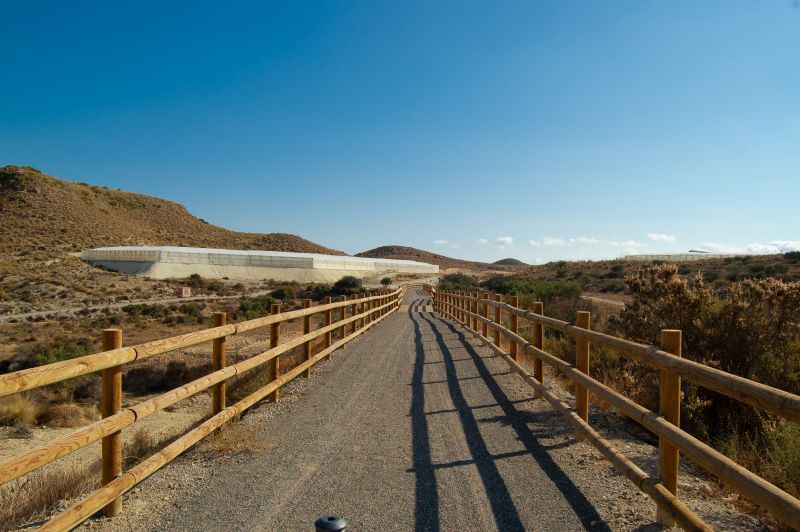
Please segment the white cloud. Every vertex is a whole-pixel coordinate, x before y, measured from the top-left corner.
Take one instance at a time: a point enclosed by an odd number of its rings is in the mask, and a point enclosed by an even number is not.
[[[616,240],[610,240],[605,242],[610,245],[615,247],[634,248],[646,246],[643,244],[641,244],[633,240],[618,241]]]
[[[579,237],[569,239],[569,243],[592,244],[598,244],[602,243],[602,240],[592,237],[579,236]]]
[[[440,246],[447,246],[450,244],[448,240],[440,239],[433,241],[434,246],[435,245]]]
[[[479,246],[485,246],[488,244],[488,240],[484,238],[480,238],[476,241],[476,245]]]
[[[504,249],[513,245],[513,238],[509,236],[501,236],[496,238],[495,243],[496,247],[500,249]]]
[[[652,241],[672,242],[676,240],[676,236],[667,234],[657,233],[647,233],[647,238]]]
[[[741,253],[764,254],[772,254],[785,253],[791,251],[800,251],[800,241],[775,240],[768,243],[753,243],[743,246],[706,242],[700,245],[700,249],[711,252],[718,253]]]
[[[528,244],[535,247],[542,246],[560,247],[568,245],[568,244],[564,239],[555,237],[545,237],[540,240],[529,240]]]

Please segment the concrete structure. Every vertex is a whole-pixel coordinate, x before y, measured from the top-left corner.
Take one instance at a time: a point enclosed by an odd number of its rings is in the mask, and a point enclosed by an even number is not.
[[[334,282],[346,274],[362,278],[395,273],[428,274],[438,273],[438,266],[420,262],[406,260],[378,259],[305,253],[266,251],[232,250],[182,247],[108,247],[86,250],[81,253],[81,258],[93,264],[124,273],[142,275],[156,279],[181,278],[194,274],[209,278],[249,279],[254,280],[272,279],[280,281],[315,282]]]
[[[680,262],[721,258],[738,256],[734,254],[719,254],[694,251],[684,253],[650,254],[641,254],[624,256],[620,259],[625,261],[644,262],[660,261],[669,262]]]

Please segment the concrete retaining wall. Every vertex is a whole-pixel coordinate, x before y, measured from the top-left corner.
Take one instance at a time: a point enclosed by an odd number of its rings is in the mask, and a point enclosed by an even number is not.
[[[195,273],[207,278],[254,279],[272,279],[284,281],[311,282],[329,282],[337,280],[346,274],[362,278],[387,273],[407,273],[430,274],[438,273],[438,266],[414,261],[283,252],[171,247],[113,247],[86,250],[81,253],[81,258],[91,263],[117,271],[161,279],[186,277]]]

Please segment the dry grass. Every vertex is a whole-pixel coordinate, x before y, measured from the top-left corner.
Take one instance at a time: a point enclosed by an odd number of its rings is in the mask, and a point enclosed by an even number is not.
[[[59,501],[76,497],[99,486],[98,471],[100,466],[99,461],[88,467],[76,465],[61,468],[36,471],[20,479],[10,482],[0,488],[0,530],[13,530],[33,521],[43,518],[50,513]]]
[[[125,470],[130,468],[153,454],[164,444],[164,440],[160,440],[155,437],[144,429],[139,429],[134,434],[130,442],[126,443],[123,450],[123,458]]]
[[[64,403],[50,405],[43,409],[38,418],[38,424],[59,428],[68,428],[81,427],[99,419],[99,413],[94,406],[85,406],[72,403]]]
[[[213,433],[201,441],[197,447],[200,452],[219,454],[254,452],[266,450],[275,446],[269,442],[264,440],[263,435],[254,427],[249,425],[243,424],[237,420],[223,425],[219,430]]]
[[[18,394],[0,399],[0,426],[8,426],[31,425],[35,423],[40,412],[40,407],[38,403],[31,399],[28,394]]]

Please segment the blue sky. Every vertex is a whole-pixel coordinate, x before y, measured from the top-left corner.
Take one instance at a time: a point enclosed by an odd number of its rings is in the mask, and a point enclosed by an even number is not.
[[[5,2],[0,5],[0,164],[26,164],[63,178],[145,193],[178,201],[196,215],[218,225],[245,231],[295,233],[333,248],[356,252],[387,243],[404,244],[469,259],[494,260],[511,255],[530,262],[569,258],[605,258],[632,252],[680,251],[695,248],[727,251],[800,249],[800,5],[792,0],[463,2],[326,1],[304,2]]]

